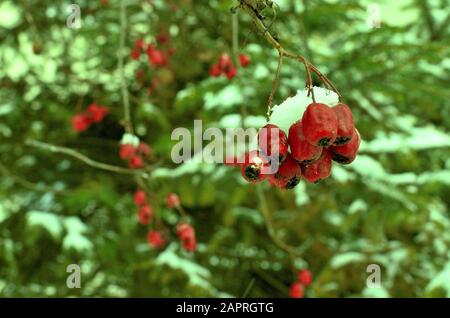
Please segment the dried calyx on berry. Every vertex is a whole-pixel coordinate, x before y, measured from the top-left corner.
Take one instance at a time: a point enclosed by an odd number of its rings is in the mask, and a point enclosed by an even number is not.
[[[332,160],[339,163],[344,164],[348,164],[352,163],[355,159],[357,155],[359,148],[361,140],[360,135],[357,129],[355,128],[352,135],[351,140],[347,143],[343,145],[339,146],[335,146],[330,148]]]
[[[300,166],[292,157],[289,153],[281,164],[276,173],[270,175],[269,180],[270,183],[275,186],[284,189],[292,189],[296,187],[299,183],[302,175]]]
[[[337,118],[338,122],[338,126],[336,138],[334,145],[338,146],[343,145],[347,143],[351,140],[355,128],[354,123],[352,111],[350,109],[347,105],[340,103],[332,108]]]
[[[256,183],[261,182],[265,179],[267,175],[263,171],[264,167],[268,168],[269,164],[268,160],[260,151],[254,150],[246,154],[245,157],[244,162],[241,167],[241,173],[245,180],[251,183]]]
[[[320,158],[316,161],[310,164],[302,164],[301,166],[302,170],[302,174],[305,179],[306,180],[311,183],[317,183],[321,181],[330,177],[331,173],[332,162],[330,152],[326,148],[322,154]]]

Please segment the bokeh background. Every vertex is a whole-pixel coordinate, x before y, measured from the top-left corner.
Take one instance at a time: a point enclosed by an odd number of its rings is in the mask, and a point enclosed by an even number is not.
[[[317,185],[301,184],[293,191],[281,191],[266,184],[258,187],[244,183],[237,169],[217,165],[173,164],[170,158],[172,130],[177,127],[193,128],[193,119],[202,119],[205,127],[257,126],[264,122],[265,108],[277,63],[277,53],[262,37],[242,10],[233,16],[229,9],[239,1],[223,0],[126,1],[126,12],[118,0],[76,0],[81,9],[81,29],[70,29],[66,25],[68,1],[1,0],[0,11],[0,296],[212,297],[286,297],[296,269],[309,267],[315,278],[306,292],[306,297],[450,297],[450,135],[450,60],[449,3],[445,0],[417,0],[379,1],[382,22],[380,28],[368,27],[371,1],[275,0],[277,16],[270,30],[289,50],[304,54],[335,83],[352,109],[364,142],[355,163],[334,169],[332,178]],[[127,168],[118,156],[119,142],[124,132],[121,80],[125,78],[136,135],[152,146],[157,167],[146,180],[155,213],[171,228],[178,222],[178,214],[163,204],[168,192],[176,192],[197,233],[198,247],[194,254],[182,251],[173,232],[165,249],[153,250],[146,242],[147,227],[138,224],[132,196],[137,187],[134,176],[96,169],[69,155],[29,145],[30,139],[70,148],[97,161]],[[137,38],[156,45],[157,34],[168,37],[161,50],[173,52],[167,66],[155,68],[143,57],[134,61],[129,56]],[[247,54],[253,62],[233,79],[210,77],[209,69],[222,53]],[[286,59],[275,100],[278,104],[304,86],[305,72],[300,64]],[[109,107],[110,115],[101,123],[80,134],[73,131],[70,119],[93,101]],[[79,264],[82,270],[82,289],[66,288],[66,265]],[[382,288],[369,290],[366,286],[368,264],[380,264]],[[299,251],[294,257],[277,245],[267,231],[268,224],[274,236]],[[264,207],[270,212],[269,225],[260,214]],[[274,18],[272,9],[264,10],[268,22]],[[119,64],[120,56],[124,61],[123,76]],[[126,34],[121,52],[120,34]]]

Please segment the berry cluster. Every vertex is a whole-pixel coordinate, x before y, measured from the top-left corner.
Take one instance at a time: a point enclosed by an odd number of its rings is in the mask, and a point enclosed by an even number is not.
[[[169,231],[155,229],[156,226],[161,227],[161,222],[153,222],[153,210],[147,198],[147,193],[143,190],[137,190],[134,194],[134,202],[138,210],[138,220],[141,225],[147,225],[151,224],[151,228],[147,235],[147,240],[150,246],[154,249],[158,249],[164,247],[168,241],[168,237],[167,232]],[[181,220],[176,227],[176,233],[181,243],[184,250],[191,252],[195,252],[197,243],[194,228],[189,224]],[[166,198],[166,206],[171,209],[173,208],[181,210],[180,199],[175,193],[169,193]]]
[[[312,274],[309,270],[305,269],[304,270],[300,270],[298,273],[297,281],[291,284],[289,292],[289,296],[292,298],[304,298],[305,288],[312,284]]]
[[[87,108],[85,112],[81,114],[77,114],[72,117],[72,126],[74,130],[79,133],[84,131],[88,129],[93,123],[100,123],[109,112],[109,110],[107,107],[98,105],[95,103],[91,103]]]
[[[224,75],[230,80],[234,78],[237,74],[237,69],[234,64],[229,54],[223,53],[219,58],[218,62],[212,65],[210,69],[210,75],[213,77],[218,77]],[[239,61],[240,65],[244,68],[251,64],[251,60],[249,56],[245,54],[239,54]]]
[[[316,183],[327,178],[331,175],[332,160],[345,165],[353,162],[356,157],[360,143],[360,136],[354,125],[353,116],[349,107],[342,103],[332,107],[319,103],[312,103],[306,109],[302,118],[290,127],[288,135],[275,125],[269,124],[263,127],[258,134],[258,143],[259,149],[250,152],[245,155],[244,162],[241,167],[241,172],[245,180],[252,183],[258,183],[268,178],[269,182],[274,186],[285,189],[291,189],[297,186],[302,177],[310,183]],[[267,172],[271,159],[278,154],[280,165],[275,173]]]
[[[144,142],[140,142],[138,146],[136,146],[130,143],[125,143],[120,145],[119,155],[122,160],[128,161],[128,164],[131,169],[139,169],[143,168],[146,160],[150,160],[152,157],[152,150],[150,146]]]

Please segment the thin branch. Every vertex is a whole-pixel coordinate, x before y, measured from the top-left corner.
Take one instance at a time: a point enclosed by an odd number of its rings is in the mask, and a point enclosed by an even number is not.
[[[125,43],[127,24],[126,0],[121,0],[120,7],[120,45],[118,53],[118,61],[121,80],[121,85],[122,99],[124,111],[125,128],[128,133],[133,134],[133,128],[131,120],[130,110],[130,106],[128,94],[127,85],[125,74],[124,65],[124,59]]]
[[[35,140],[27,140],[25,144],[34,147],[49,151],[55,153],[59,153],[67,155],[75,158],[81,161],[89,166],[102,170],[113,172],[121,174],[125,174],[139,176],[143,178],[147,179],[151,176],[148,172],[154,167],[149,167],[144,170],[134,170],[112,165],[96,161],[77,151],[70,148],[58,146],[51,144]]]
[[[273,99],[279,83],[279,77],[281,70],[284,55],[283,54],[283,50],[281,47],[279,50],[279,54],[277,70],[276,69],[275,77],[270,95],[269,96],[267,108],[267,112],[266,117],[267,115],[267,121],[269,121],[272,113]]]

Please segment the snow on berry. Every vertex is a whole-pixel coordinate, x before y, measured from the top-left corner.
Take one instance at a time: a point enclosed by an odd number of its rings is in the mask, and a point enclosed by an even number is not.
[[[169,193],[166,198],[166,205],[168,208],[172,208],[177,207],[180,205],[180,200],[177,194],[173,193]]]
[[[269,166],[269,163],[266,157],[259,151],[253,150],[246,154],[245,157],[244,162],[241,166],[241,173],[245,180],[251,183],[257,183],[263,181],[267,175],[263,173],[263,168]]]
[[[337,118],[331,107],[321,103],[311,103],[307,108],[302,118],[302,127],[303,133],[307,141],[314,145],[326,147],[333,144],[336,139],[338,126]]]
[[[289,134],[288,139],[292,156],[296,161],[304,163],[311,163],[315,161],[320,158],[322,151],[322,147],[316,146],[309,143],[306,139],[303,134],[302,123],[299,119],[289,130]]]
[[[322,154],[320,158],[316,161],[310,164],[301,164],[302,170],[302,174],[305,180],[311,183],[317,183],[331,176],[331,168],[332,164],[331,155],[328,149],[324,149]]]
[[[294,282],[296,283],[291,284],[290,288],[289,293],[290,298],[303,298],[304,296],[304,286],[300,283],[298,282]]]
[[[153,230],[152,230],[148,232],[147,237],[148,242],[152,248],[158,249],[166,244],[166,241],[161,233],[157,231]]]
[[[352,163],[355,159],[358,152],[361,140],[360,135],[356,127],[353,131],[353,134],[350,141],[346,144],[341,146],[335,146],[330,148],[332,160],[339,163],[344,164],[348,164]]]
[[[296,187],[300,181],[302,174],[300,166],[292,157],[289,153],[281,164],[277,172],[269,177],[269,182],[273,185],[280,188],[285,189],[292,189]]]
[[[298,281],[303,285],[306,287],[308,287],[312,282],[312,274],[309,270],[305,269],[301,270],[300,270],[298,274]]]
[[[352,111],[350,109],[347,105],[340,103],[332,108],[337,118],[338,122],[338,126],[336,139],[334,143],[335,146],[343,145],[347,143],[351,140],[355,128],[354,123]]]

